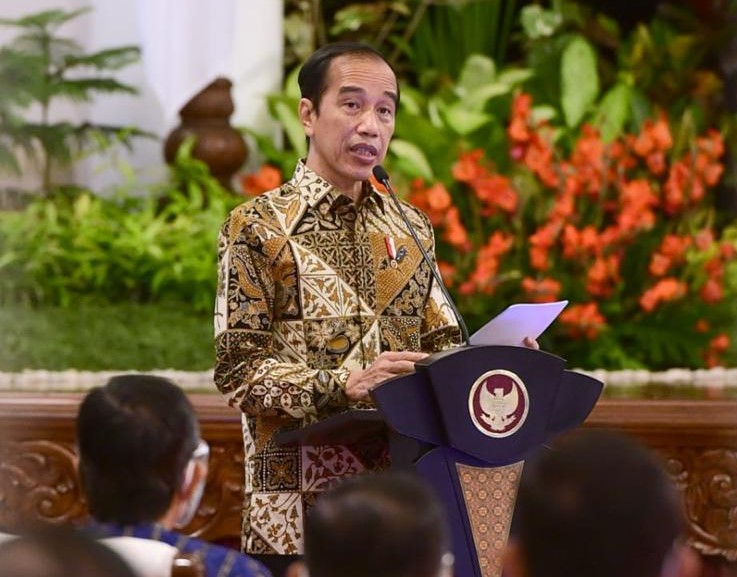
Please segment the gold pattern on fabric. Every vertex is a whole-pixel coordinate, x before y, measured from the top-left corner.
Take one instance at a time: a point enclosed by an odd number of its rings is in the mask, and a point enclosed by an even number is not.
[[[482,577],[502,577],[502,555],[507,544],[523,462],[519,462],[507,466],[488,468],[479,468],[460,464],[456,464],[457,471],[473,536]]]
[[[302,427],[352,408],[344,389],[351,371],[368,367],[383,351],[400,350],[434,352],[460,344],[460,331],[440,292],[435,289],[428,265],[423,263],[395,207],[367,182],[359,203],[354,203],[300,162],[291,180],[236,207],[224,223],[218,241],[218,285],[215,315],[215,384],[232,405],[243,411],[247,487],[244,497],[243,541],[247,553],[302,553],[302,519],[323,488],[345,476],[385,467],[389,456],[385,439],[372,448],[336,446],[315,448],[277,447],[272,440],[279,431]],[[403,208],[432,256],[433,232],[428,218],[406,202]],[[394,254],[386,239],[393,240],[398,253]]]

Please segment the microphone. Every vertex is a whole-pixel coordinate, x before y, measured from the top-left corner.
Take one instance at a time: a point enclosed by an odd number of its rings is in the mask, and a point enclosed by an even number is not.
[[[397,196],[390,183],[387,171],[380,165],[375,165],[372,170],[373,175],[387,190],[402,219],[415,243],[419,249],[435,280],[452,311],[458,323],[465,346],[469,344],[469,334],[465,323],[433,263],[421,242],[414,228],[405,213]]]

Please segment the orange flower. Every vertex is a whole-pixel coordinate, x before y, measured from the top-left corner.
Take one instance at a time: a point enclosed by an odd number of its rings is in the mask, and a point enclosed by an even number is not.
[[[593,296],[605,298],[611,296],[614,287],[619,280],[619,273],[620,259],[615,255],[610,255],[607,257],[597,257],[587,273],[587,281],[586,288],[587,292]]]
[[[685,254],[686,250],[691,244],[691,238],[686,236],[682,237],[672,234],[667,234],[662,239],[660,247],[660,251],[662,254],[675,260],[682,260]]]
[[[721,257],[726,261],[734,259],[737,255],[737,247],[735,244],[728,242],[723,242],[719,248]]]
[[[450,195],[444,185],[440,181],[429,188],[426,192],[427,203],[430,210],[434,212],[443,211],[447,210],[452,205],[452,200]]]
[[[671,258],[656,252],[651,256],[651,260],[648,269],[651,275],[655,277],[665,276],[672,263]]]
[[[716,336],[710,341],[709,345],[711,349],[717,352],[725,352],[729,348],[730,344],[730,340],[729,336],[725,333],[721,333]]]
[[[703,229],[694,236],[694,241],[695,245],[700,251],[704,251],[710,248],[714,240],[714,235],[712,229]]]
[[[263,164],[256,173],[252,173],[241,175],[240,180],[241,189],[244,195],[255,196],[267,191],[277,188],[282,183],[282,175],[278,168],[267,164]]]
[[[530,277],[526,277],[522,280],[521,285],[527,296],[532,302],[554,302],[560,293],[562,286],[560,282],[549,277],[544,278],[537,280]]]
[[[457,268],[452,264],[446,261],[438,260],[437,265],[444,283],[448,287],[453,287],[454,283],[455,276],[457,272]]]
[[[666,302],[676,300],[683,297],[687,292],[687,286],[683,282],[671,277],[667,277],[659,281],[641,296],[639,302],[641,308],[647,312],[651,312],[662,302]]]
[[[452,175],[458,182],[469,183],[485,174],[486,170],[481,166],[480,161],[484,153],[482,149],[475,149],[469,152],[462,153],[452,167]]]
[[[517,193],[511,186],[508,178],[497,174],[488,174],[474,180],[471,185],[478,198],[487,205],[497,206],[509,213],[515,212],[517,205]]]
[[[606,325],[606,320],[598,309],[598,305],[595,301],[590,303],[573,305],[562,312],[559,318],[560,322],[566,327],[569,334],[574,338],[586,338],[590,340],[595,338]]]
[[[724,296],[724,290],[720,281],[711,277],[704,284],[700,290],[699,294],[703,301],[707,303],[715,303],[721,301]]]
[[[708,322],[707,321],[703,319],[699,319],[696,324],[695,326],[695,330],[700,333],[705,333],[709,330],[710,326]]]
[[[454,247],[466,250],[470,250],[470,243],[467,231],[461,221],[460,213],[457,207],[453,206],[446,212],[443,224],[445,229],[443,233],[442,238]]]
[[[721,355],[730,347],[730,337],[725,333],[720,333],[711,339],[705,352],[704,355],[705,362],[708,367],[714,367],[719,365]]]
[[[505,234],[499,231],[495,231],[489,238],[486,244],[480,248],[476,260],[476,266],[469,279],[472,287],[466,287],[466,290],[472,288],[485,294],[491,294],[495,287],[495,278],[500,261],[500,257],[506,253],[513,245],[513,236]]]

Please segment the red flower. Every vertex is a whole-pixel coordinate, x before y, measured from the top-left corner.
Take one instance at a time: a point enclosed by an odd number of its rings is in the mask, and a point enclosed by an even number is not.
[[[256,173],[251,173],[240,176],[241,189],[244,195],[255,196],[267,191],[277,188],[282,183],[282,175],[278,168],[268,164],[263,164]]]

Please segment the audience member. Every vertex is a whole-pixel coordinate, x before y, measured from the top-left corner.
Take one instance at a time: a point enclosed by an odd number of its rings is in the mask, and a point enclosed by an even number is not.
[[[184,526],[191,520],[199,503],[207,476],[209,448],[200,437],[198,422],[192,406],[183,391],[171,381],[160,377],[136,374],[113,377],[104,387],[91,390],[81,404],[77,420],[77,439],[80,457],[79,466],[80,479],[94,522],[93,528],[100,537],[129,536],[168,542],[184,553],[195,553],[201,557],[208,577],[245,577],[269,575],[268,571],[256,561],[234,550],[209,543],[172,530]]]
[[[452,555],[448,552],[449,540],[444,510],[434,494],[420,479],[405,473],[388,472],[361,475],[341,481],[321,496],[308,514],[305,525],[305,566],[293,563],[289,572],[290,577],[296,577],[302,571],[313,577],[439,577],[452,575]]]
[[[48,526],[27,531],[19,535],[8,535],[0,543],[0,577],[137,577],[131,568],[113,551],[89,536],[68,527]]]
[[[685,523],[678,493],[660,462],[645,448],[626,436],[608,431],[586,431],[568,438],[550,450],[542,451],[525,463],[519,490],[511,538],[505,556],[505,577],[690,577],[698,571],[698,557],[684,541]]]

